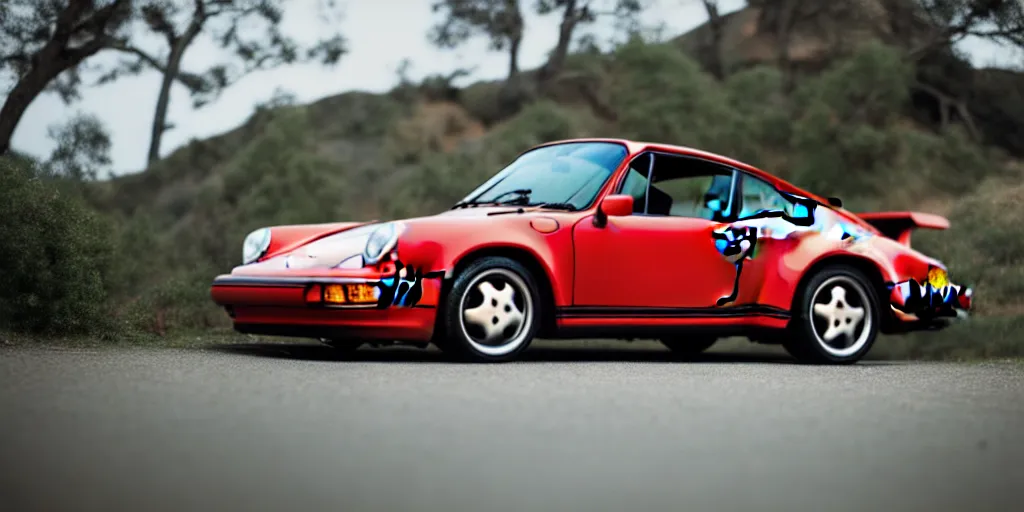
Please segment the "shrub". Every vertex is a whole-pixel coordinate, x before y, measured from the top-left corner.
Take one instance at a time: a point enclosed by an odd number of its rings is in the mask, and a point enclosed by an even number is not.
[[[100,330],[107,326],[107,277],[111,264],[112,250],[109,221],[86,207],[81,199],[52,181],[41,177],[33,162],[15,157],[2,157],[0,161],[0,304],[0,329],[47,334],[73,334]]]
[[[1013,314],[1024,315],[1024,239],[1021,235],[1021,228],[1024,224],[1024,186],[1019,180],[992,179],[958,201],[950,214],[952,228],[944,232],[921,232],[915,239],[915,245],[948,263],[953,280],[974,285],[977,291],[976,302],[978,313],[997,315]]]

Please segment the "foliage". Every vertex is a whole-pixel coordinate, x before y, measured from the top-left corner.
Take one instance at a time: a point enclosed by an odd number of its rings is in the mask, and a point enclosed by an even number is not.
[[[78,98],[78,90],[82,82],[79,69],[83,62],[103,49],[120,44],[128,38],[127,26],[131,16],[132,0],[115,0],[99,3],[89,0],[3,0],[0,4],[0,81],[12,83],[0,110],[0,155],[7,154],[14,131],[31,102],[46,90],[56,91],[67,103]]]
[[[761,160],[761,149],[769,145],[770,139],[779,139],[779,128],[785,129],[787,117],[780,94],[780,84],[777,72],[764,68],[755,68],[733,76],[723,87],[709,75],[703,73],[697,63],[670,45],[652,45],[633,40],[618,50],[611,65],[610,102],[617,111],[618,126],[624,135],[643,140],[653,140],[705,149],[756,162]]]
[[[49,128],[49,135],[57,144],[46,164],[46,170],[53,175],[78,181],[96,179],[100,171],[108,169],[111,164],[110,154],[111,142],[109,134],[96,116],[87,114],[79,114],[69,119],[65,125],[54,125]]]
[[[60,65],[60,62],[39,63],[35,61],[39,56],[54,59],[63,53],[66,58],[79,57],[78,62],[126,36],[125,31],[130,12],[130,1],[126,0],[100,3],[84,1],[36,0],[4,0],[0,5],[0,81],[14,83],[31,73],[33,69],[46,64]],[[68,102],[78,98],[78,87],[81,83],[79,74],[71,72],[60,82],[51,84],[52,89]],[[59,70],[73,70],[77,63],[67,62],[71,67]]]
[[[928,42],[934,46],[955,42],[970,36],[988,39],[1001,44],[1024,47],[1024,3],[1008,0],[921,0],[920,4],[927,18],[934,27],[932,37]]]
[[[489,39],[489,45],[491,49],[500,51],[519,44],[522,38],[523,21],[518,0],[440,0],[431,5],[433,12],[442,14],[442,19],[431,30],[429,37],[432,43],[442,48],[450,49],[458,47],[477,34],[485,36]]]
[[[939,186],[940,178],[950,190],[972,186],[981,178],[978,174],[996,172],[999,166],[987,160],[989,155],[975,145],[964,142],[957,134],[934,135],[906,125],[900,115],[907,101],[913,70],[894,48],[869,43],[849,59],[836,65],[815,79],[806,81],[796,92],[795,116],[790,147],[794,155],[790,177],[796,183],[825,195],[836,195],[858,199],[883,198],[896,190],[910,191]],[[908,197],[892,197],[905,202]]]
[[[0,218],[5,219],[0,224],[0,268],[5,269],[0,275],[0,330],[15,330],[40,333],[77,333],[101,330],[107,327],[105,311],[113,253],[107,220],[89,209],[74,195],[62,193],[50,180],[41,176],[35,163],[20,157],[0,157]]]
[[[165,51],[155,53],[132,41],[125,41],[112,47],[129,57],[100,78],[99,83],[109,82],[127,74],[135,74],[151,69],[162,75],[154,119],[149,154],[150,163],[158,159],[163,132],[168,128],[167,113],[171,86],[177,82],[189,91],[197,108],[217,98],[222,91],[249,73],[295,63],[301,59],[320,60],[325,64],[334,65],[346,51],[344,37],[335,34],[304,49],[291,37],[280,31],[285,9],[283,0],[235,0],[226,2],[222,0],[145,0],[139,3],[137,18],[141,24],[135,31],[149,30],[166,44]],[[204,33],[222,49],[232,55],[232,61],[218,63],[199,73],[182,70],[184,55],[200,35]]]
[[[921,233],[915,245],[947,262],[952,276],[976,287],[978,292],[976,301],[979,314],[1024,314],[1024,239],[1021,235],[1021,227],[1024,223],[1024,210],[1020,206],[1024,200],[1024,187],[1018,175],[1010,179],[1004,178],[990,179],[959,201],[949,216],[953,219],[950,231],[935,233]]]

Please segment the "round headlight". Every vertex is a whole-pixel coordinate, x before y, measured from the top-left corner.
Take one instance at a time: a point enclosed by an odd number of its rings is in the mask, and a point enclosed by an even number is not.
[[[243,249],[242,260],[244,265],[254,262],[264,255],[270,246],[271,236],[271,231],[267,228],[261,228],[250,233],[245,239],[243,243]]]
[[[369,237],[363,255],[364,264],[371,265],[378,263],[390,251],[396,246],[400,232],[400,226],[395,223],[385,223],[378,227]]]

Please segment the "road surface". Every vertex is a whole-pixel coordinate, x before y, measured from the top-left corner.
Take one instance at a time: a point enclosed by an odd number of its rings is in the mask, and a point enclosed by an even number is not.
[[[526,362],[498,365],[446,364],[434,352],[400,349],[356,353],[354,362],[339,359],[329,348],[317,346],[253,345],[201,350],[0,350],[0,510],[131,510],[533,511],[862,510],[1024,510],[1024,366],[1019,363],[942,364],[864,363],[851,367],[805,367],[771,355],[711,355],[699,362],[674,363],[663,349],[573,350],[535,347]]]

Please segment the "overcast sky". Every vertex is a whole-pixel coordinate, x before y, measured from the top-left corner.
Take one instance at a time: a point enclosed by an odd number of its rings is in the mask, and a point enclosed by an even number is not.
[[[161,153],[165,156],[192,138],[204,138],[235,128],[250,115],[256,105],[269,99],[279,87],[292,93],[303,103],[350,90],[382,92],[396,85],[398,64],[407,57],[412,63],[411,76],[414,80],[433,73],[446,73],[460,66],[476,68],[471,79],[492,79],[502,77],[508,68],[504,54],[489,52],[484,40],[477,40],[456,51],[439,51],[427,43],[426,35],[434,17],[430,7],[432,0],[339,0],[344,2],[343,16],[337,23],[349,42],[350,51],[333,69],[301,64],[250,75],[224,92],[218,101],[194,111],[187,92],[178,85],[173,91],[168,121],[175,126],[164,137]],[[83,89],[82,100],[68,106],[52,93],[37,98],[27,111],[15,133],[12,147],[43,158],[53,149],[53,142],[47,137],[48,126],[60,123],[78,111],[97,114],[111,132],[113,165],[116,173],[139,171],[144,167],[160,76],[149,72],[104,86]],[[647,0],[653,4],[643,17],[646,24],[664,23],[668,35],[680,34],[702,23],[706,17],[699,0]],[[521,69],[539,67],[557,39],[558,16],[540,17],[529,15],[520,60]],[[287,33],[311,41],[328,33],[318,13],[317,0],[287,0],[288,9],[283,24]],[[195,44],[185,56],[185,69],[201,71],[221,57],[214,45],[204,41]],[[998,47],[973,41],[964,46],[978,66],[1001,62],[1006,56]],[[741,0],[722,0],[722,9],[728,13],[746,3]],[[116,55],[95,56],[93,63],[115,62]],[[603,38],[613,37],[610,27],[600,33]]]

